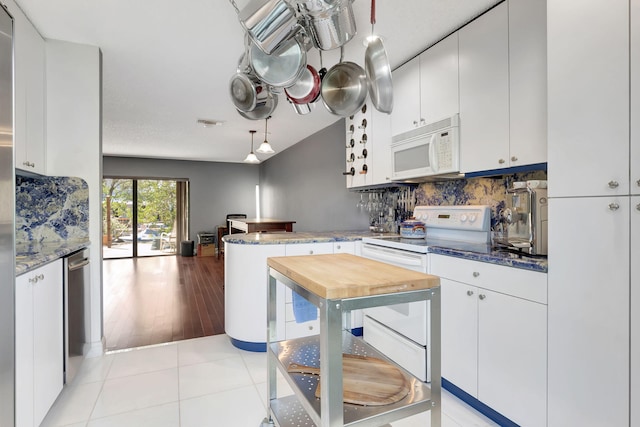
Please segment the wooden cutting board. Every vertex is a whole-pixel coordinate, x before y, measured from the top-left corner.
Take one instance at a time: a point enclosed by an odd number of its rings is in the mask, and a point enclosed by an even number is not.
[[[368,406],[380,406],[394,403],[404,398],[409,393],[409,381],[399,368],[384,360],[372,357],[349,354],[343,354],[343,401],[347,403]],[[320,375],[320,368],[291,363],[288,367],[288,372],[305,374]],[[321,398],[321,384],[319,380],[315,394],[316,398]]]

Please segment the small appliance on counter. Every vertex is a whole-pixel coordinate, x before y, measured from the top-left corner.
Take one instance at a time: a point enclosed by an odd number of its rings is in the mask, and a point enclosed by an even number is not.
[[[400,236],[404,238],[420,238],[424,239],[426,236],[426,227],[424,222],[412,218],[404,221],[400,224]]]
[[[499,242],[497,246],[505,246],[532,255],[547,255],[548,218],[547,181],[537,181],[518,182],[514,183],[513,187],[507,190],[506,207],[501,215],[502,219],[506,224],[506,242]]]

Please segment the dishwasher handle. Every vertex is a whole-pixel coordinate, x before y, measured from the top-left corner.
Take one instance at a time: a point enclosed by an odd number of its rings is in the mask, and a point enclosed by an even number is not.
[[[70,271],[74,271],[80,269],[85,266],[89,264],[89,258],[83,258],[80,262],[74,263],[69,265],[68,270]]]

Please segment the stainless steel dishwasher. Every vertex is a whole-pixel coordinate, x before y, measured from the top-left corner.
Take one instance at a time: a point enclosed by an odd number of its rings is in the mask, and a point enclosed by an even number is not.
[[[87,248],[71,254],[64,258],[64,290],[65,294],[64,298],[65,352],[64,375],[65,383],[71,382],[83,360],[87,343],[87,309],[89,305],[88,299],[89,297],[88,288],[90,281],[89,249]]]

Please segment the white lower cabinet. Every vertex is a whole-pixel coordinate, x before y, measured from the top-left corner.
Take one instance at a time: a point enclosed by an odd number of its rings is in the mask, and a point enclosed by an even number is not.
[[[64,351],[63,334],[63,277],[62,260],[60,259],[16,278],[16,416],[16,427],[39,426],[45,416],[63,388]]]
[[[430,254],[430,273],[441,277],[442,301],[442,376],[455,385],[519,425],[528,426],[541,426],[546,424],[547,354],[547,310],[546,301],[547,279],[545,273],[531,271],[445,256]]]

